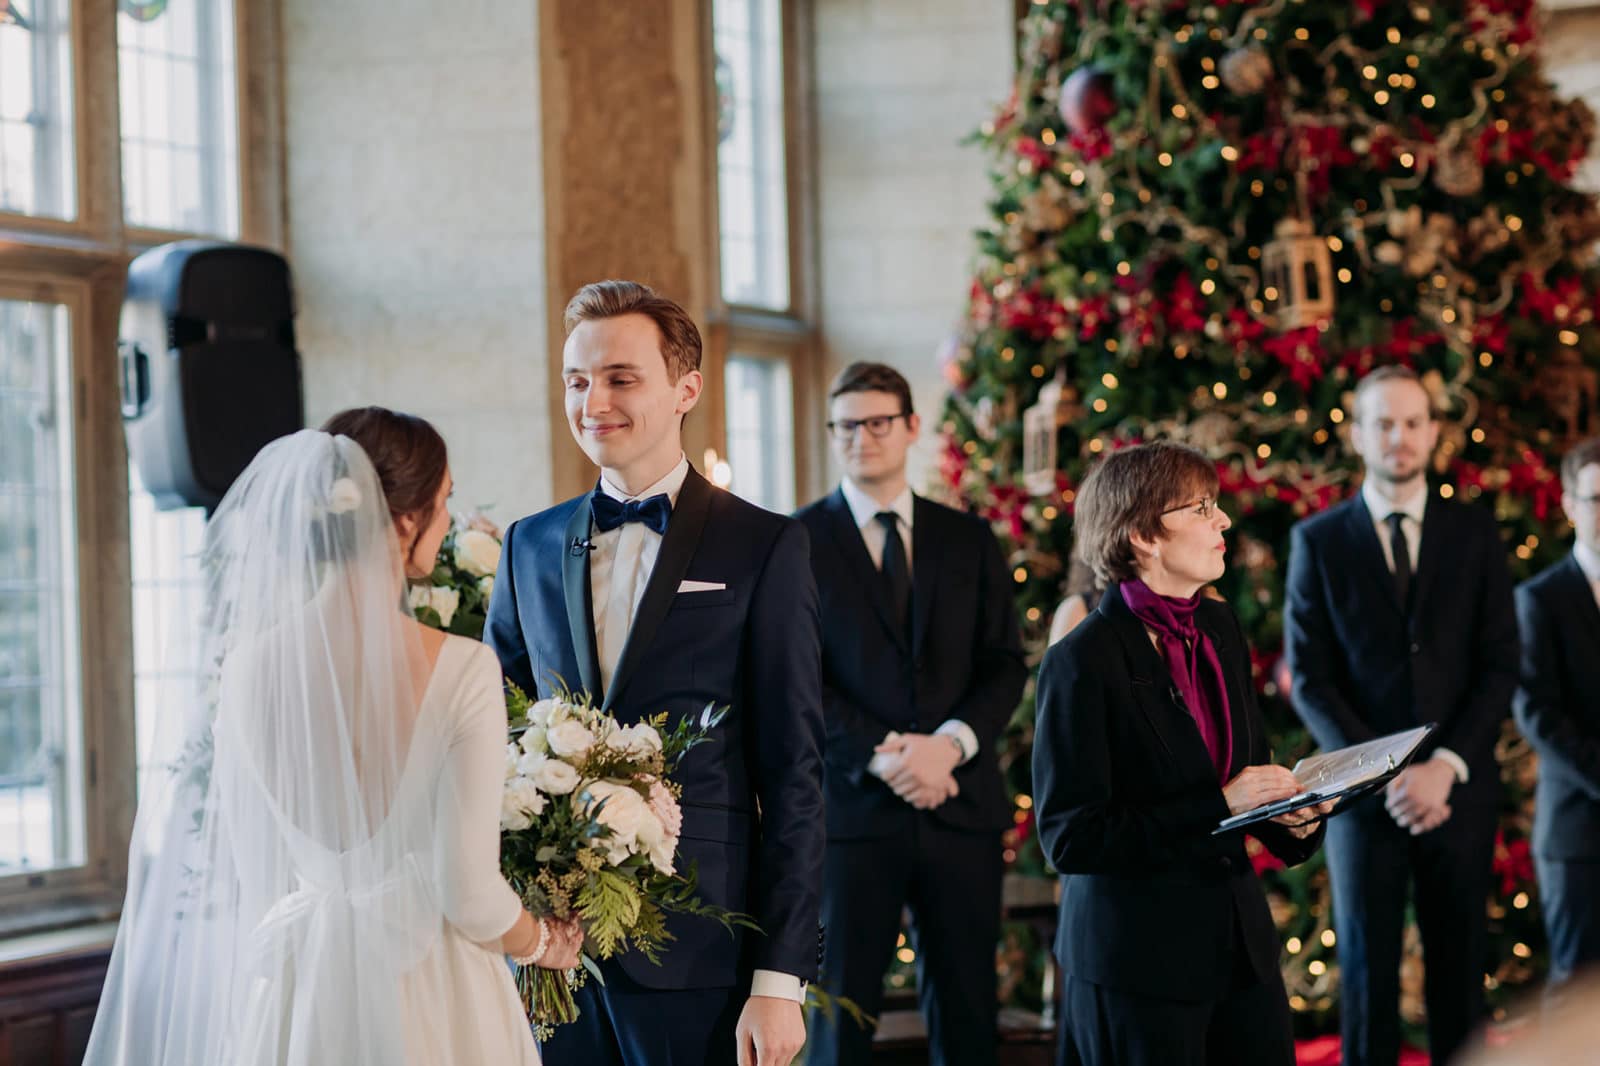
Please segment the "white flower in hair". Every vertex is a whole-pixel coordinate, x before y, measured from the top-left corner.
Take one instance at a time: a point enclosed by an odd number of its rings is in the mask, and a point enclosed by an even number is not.
[[[328,508],[330,513],[337,514],[346,513],[354,510],[362,503],[362,495],[354,481],[347,477],[341,477],[334,481],[330,488]]]

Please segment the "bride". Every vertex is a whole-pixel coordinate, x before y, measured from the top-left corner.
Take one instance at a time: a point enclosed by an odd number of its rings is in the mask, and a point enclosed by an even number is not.
[[[538,1055],[503,955],[559,970],[576,966],[581,934],[574,926],[533,919],[498,872],[498,820],[505,761],[505,717],[498,661],[484,645],[422,627],[403,609],[405,578],[428,573],[448,525],[449,477],[444,442],[427,422],[376,407],[335,415],[322,432],[306,430],[267,445],[228,494],[207,527],[204,662],[210,665],[205,705],[192,711],[142,790],[129,861],[127,896],[110,970],[85,1061],[93,1066],[265,1066],[538,1063]]]

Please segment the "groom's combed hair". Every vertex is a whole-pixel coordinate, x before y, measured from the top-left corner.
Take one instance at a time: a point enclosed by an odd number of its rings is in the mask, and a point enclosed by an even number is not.
[[[671,381],[676,382],[685,374],[699,369],[702,357],[701,335],[692,318],[682,306],[645,285],[627,280],[605,280],[584,285],[571,299],[565,309],[564,325],[567,336],[582,322],[612,318],[630,314],[640,314],[654,321],[661,338],[661,349]]]

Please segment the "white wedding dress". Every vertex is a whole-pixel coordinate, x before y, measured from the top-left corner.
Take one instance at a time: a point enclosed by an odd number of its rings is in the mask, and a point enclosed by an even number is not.
[[[430,665],[417,626],[401,609],[400,555],[374,471],[353,441],[307,430],[268,446],[230,492],[207,529],[208,641],[213,696],[186,724],[168,770],[144,783],[131,852],[128,895],[110,970],[85,1061],[92,1066],[530,1066],[540,1059],[498,942],[520,914],[520,903],[499,872],[499,810],[505,763],[505,715],[499,667],[492,651],[474,641],[448,636]]]

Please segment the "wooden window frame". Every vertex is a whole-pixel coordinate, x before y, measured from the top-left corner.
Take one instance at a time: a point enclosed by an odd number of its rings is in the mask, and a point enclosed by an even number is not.
[[[710,328],[706,344],[705,373],[720,391],[729,356],[735,353],[786,362],[792,382],[796,502],[802,505],[821,494],[824,488],[826,443],[816,412],[821,411],[824,389],[817,317],[813,49],[809,6],[799,0],[780,0],[784,101],[784,137],[789,269],[789,303],[785,311],[730,303],[724,300],[721,273],[719,172],[715,139],[708,138],[707,176],[712,192],[708,260],[711,279]],[[716,97],[710,67],[715,63],[713,4],[706,3],[703,21],[707,130],[716,130]],[[726,453],[725,419],[719,418],[713,437],[722,453]]]
[[[127,266],[136,255],[156,245],[185,238],[220,239],[210,235],[132,227],[125,224],[121,174],[117,5],[106,0],[70,0],[76,200],[75,218],[60,220],[0,211],[0,298],[66,304],[69,324],[80,641],[80,689],[85,768],[85,864],[80,867],[0,876],[0,939],[107,920],[121,909],[133,820],[136,775],[127,455],[121,420],[117,344]],[[285,231],[280,8],[274,0],[233,0],[240,242],[282,249]]]

